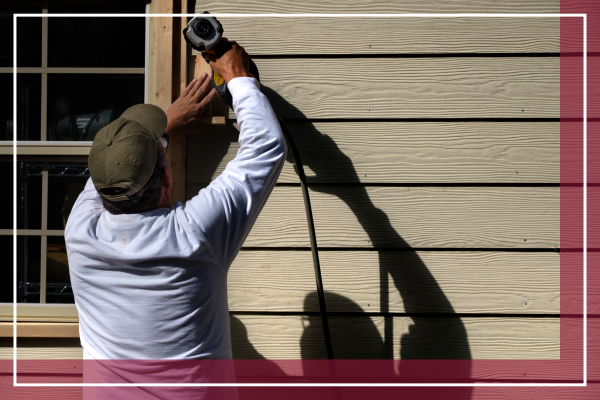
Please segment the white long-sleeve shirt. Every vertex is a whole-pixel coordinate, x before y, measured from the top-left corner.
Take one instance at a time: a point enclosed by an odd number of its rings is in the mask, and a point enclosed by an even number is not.
[[[286,146],[278,121],[266,97],[260,92],[258,82],[252,78],[234,78],[228,84],[240,130],[240,150],[221,175],[185,204],[175,203],[172,210],[163,208],[136,214],[113,215],[104,209],[101,199],[90,179],[74,205],[68,220],[65,233],[72,287],[79,316],[81,343],[88,357],[95,359],[226,359],[232,358],[227,295],[227,272],[271,192],[285,160]]]

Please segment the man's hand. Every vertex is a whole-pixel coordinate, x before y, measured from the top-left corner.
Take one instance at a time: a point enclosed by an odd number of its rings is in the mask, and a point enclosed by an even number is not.
[[[166,112],[168,123],[165,132],[170,135],[179,134],[186,134],[203,132],[212,130],[212,125],[204,125],[200,123],[201,116],[212,101],[217,92],[213,88],[211,91],[211,79],[207,74],[203,74],[199,79],[194,79],[183,92],[179,98],[170,106]]]
[[[230,80],[236,77],[249,77],[249,55],[245,52],[244,48],[234,41],[229,41],[227,38],[223,37],[216,48],[216,54],[206,52],[205,57],[209,62],[210,67],[219,75],[223,77],[227,84]]]

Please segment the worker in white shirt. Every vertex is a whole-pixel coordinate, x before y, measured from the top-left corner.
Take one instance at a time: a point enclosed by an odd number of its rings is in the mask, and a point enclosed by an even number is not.
[[[205,75],[193,80],[166,113],[156,106],[144,104],[131,107],[96,135],[89,156],[90,179],[72,209],[65,231],[71,280],[80,322],[80,338],[86,360],[227,360],[232,358],[227,293],[227,272],[272,191],[284,163],[287,149],[278,121],[267,99],[260,91],[260,83],[248,74],[248,55],[240,45],[225,39],[220,43],[216,54],[209,57],[211,68],[225,79],[233,98],[233,107],[240,129],[240,150],[221,175],[184,204],[170,202],[172,173],[165,155],[169,136],[192,133],[203,130],[200,117],[215,95],[210,78]]]

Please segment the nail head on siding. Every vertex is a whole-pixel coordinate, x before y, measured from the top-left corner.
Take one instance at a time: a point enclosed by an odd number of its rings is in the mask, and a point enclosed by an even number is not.
[[[525,300],[524,305],[527,305],[527,302]]]
[[[524,109],[521,109],[521,112],[524,112]]]
[[[368,239],[368,243],[371,243],[370,239],[369,241]]]
[[[368,307],[370,307],[370,304],[368,304]]]
[[[369,111],[370,111],[370,109],[366,109]]]
[[[516,174],[518,174],[518,171],[516,171]]]
[[[367,177],[367,174],[364,174],[364,177]]]
[[[371,48],[371,45],[368,45],[369,48]]]
[[[527,240],[528,239],[524,239],[525,243]]]

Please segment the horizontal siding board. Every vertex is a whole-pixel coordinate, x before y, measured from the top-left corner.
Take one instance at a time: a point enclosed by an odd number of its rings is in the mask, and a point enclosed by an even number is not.
[[[362,187],[324,186],[310,192],[314,215],[316,235],[320,247],[352,247],[375,248],[388,247],[409,248],[560,248],[559,231],[560,201],[559,188],[536,187]]]
[[[320,55],[343,54],[362,55],[395,54],[487,53],[558,53],[560,49],[560,22],[558,18],[373,18],[365,20],[355,18],[285,18],[263,17],[231,18],[218,18],[225,30],[226,35],[241,43],[251,56],[262,55],[294,55],[299,54]]]
[[[558,253],[457,252],[435,252],[319,251],[327,309],[332,312],[489,313],[529,314],[549,313],[560,314],[560,266]],[[318,312],[319,308],[311,252],[307,251],[240,251],[228,274],[229,311],[236,312]],[[390,275],[382,283],[381,270]],[[387,297],[386,305],[381,305],[382,293]]]
[[[323,247],[356,248],[501,248],[508,249],[531,248],[559,249],[560,188],[556,187],[380,187],[318,186],[310,189],[310,193],[318,246]],[[310,247],[303,201],[300,187],[279,186],[275,188],[245,242],[243,247]],[[203,186],[190,184],[187,189],[194,190]]]
[[[196,2],[196,13],[207,11],[214,13],[339,13],[361,14],[372,13],[560,13],[560,0],[541,0],[533,2],[525,2],[517,0],[510,0],[499,2],[484,0],[458,0],[454,1],[440,0],[433,0],[425,2],[418,0],[409,0],[400,2],[376,0],[349,0],[342,2],[331,0],[312,0],[301,2],[290,0],[214,0],[206,2]]]
[[[560,179],[560,127],[558,122],[311,122],[287,121],[286,125],[292,134],[298,147],[309,183],[336,183],[357,182],[374,184],[381,183],[558,183]],[[237,123],[224,127],[217,128],[211,135],[188,137],[187,183],[209,183],[222,173],[226,166],[236,155],[239,148]],[[278,179],[278,183],[298,183],[299,179],[293,167],[293,159],[290,155]]]
[[[319,311],[318,301],[308,295],[316,289],[312,258],[312,253],[308,251],[246,251],[242,250],[235,259],[228,273],[228,288],[229,310],[233,312],[238,311],[250,312],[255,311],[276,311],[288,312]]]
[[[560,262],[558,253],[459,252],[338,252],[320,251],[320,257],[327,308],[331,311],[346,312],[363,311],[367,312],[452,313],[551,313],[560,314]],[[386,304],[381,305],[381,291],[387,298]],[[382,269],[386,275],[382,280],[381,273]]]
[[[310,243],[302,195],[300,187],[275,187],[247,238],[243,246],[248,247],[271,247],[310,248]],[[198,193],[207,184],[186,184],[186,190],[188,198]]]
[[[63,338],[19,338],[17,344],[17,359],[38,360],[50,359],[59,360],[82,359],[83,355],[83,350],[81,346],[79,338],[71,338],[67,339]],[[13,353],[13,338],[0,338],[0,360],[12,359]]]
[[[454,358],[493,359],[558,359],[560,355],[559,319],[519,318],[422,318],[414,320],[408,317],[390,317],[393,322],[393,338],[392,355],[398,360],[401,350],[409,358]],[[235,358],[303,359],[326,358],[321,326],[319,317],[285,316],[239,316],[232,320],[232,342]],[[387,350],[383,343],[384,317],[329,317],[335,359],[385,358]]]
[[[527,58],[494,57],[488,58],[454,57],[432,58],[385,58],[321,59],[317,57],[313,59],[256,59],[263,89],[275,111],[282,118],[308,119],[335,118],[343,119],[358,118],[373,119],[392,118],[560,118],[559,87],[559,57]],[[234,113],[230,110],[229,118],[234,118]]]
[[[296,340],[285,338],[288,348],[298,342],[301,350],[291,350],[296,353],[305,353],[312,348],[313,354],[324,346],[318,326],[310,326],[319,319],[303,319],[296,317],[233,316],[231,320],[234,353],[240,358],[262,359],[269,352],[277,352],[277,341],[268,342],[268,337],[278,339],[277,328],[284,328],[283,334],[297,335]],[[516,371],[512,363],[489,363],[474,361],[470,366],[470,378],[475,379],[494,380],[498,379],[515,381],[522,379],[532,381],[552,379],[581,380],[583,375],[580,356],[570,357],[560,360],[560,368],[555,364],[541,364],[535,360],[522,362]],[[498,324],[506,322],[506,333],[515,330],[515,337],[519,339],[518,334],[526,339],[539,334],[542,341],[537,339],[530,342],[532,348],[550,339],[555,340],[557,319],[512,318],[508,319],[498,318],[464,318],[462,321],[468,334],[469,348],[479,348],[483,345],[493,346],[495,338],[502,338],[502,329],[498,329]],[[581,347],[581,318],[560,318],[562,343],[561,350],[565,354],[580,354]],[[588,380],[598,380],[600,373],[598,358],[600,354],[599,347],[600,320],[596,318],[588,319]],[[381,337],[381,317],[370,324],[366,320],[362,322],[363,328],[354,330],[351,326],[339,336],[340,327],[345,325],[333,321],[337,343],[342,343],[350,335],[366,336],[364,326],[371,326],[366,331],[374,337],[368,340],[378,346],[377,336]],[[34,373],[51,369],[54,373],[71,375],[82,365],[76,359],[71,363],[67,362],[55,363],[49,366],[42,363],[31,366],[21,366],[24,372]],[[313,371],[302,371],[302,365],[285,362],[276,364],[288,375],[296,375],[309,374]],[[12,352],[12,339],[0,338],[0,359],[10,360]],[[42,339],[34,339],[29,348],[60,347],[72,348],[69,343],[63,344]],[[402,345],[397,334],[405,325],[401,322],[394,321],[394,336],[392,342],[396,342],[394,357],[397,358]],[[470,322],[486,320],[494,321],[488,324],[481,336]],[[12,362],[3,360],[0,364],[0,374],[12,374]],[[274,359],[285,360],[290,353],[280,352],[274,354]],[[419,377],[419,371],[402,371],[411,376]],[[423,336],[423,330],[413,331],[416,339]],[[453,375],[462,376],[463,371],[448,371]],[[356,373],[359,379],[362,375],[360,370],[350,371],[345,372]],[[264,324],[266,330],[260,331],[260,323]],[[523,320],[523,324],[515,324],[518,320]],[[525,351],[522,358],[528,355]],[[406,339],[402,344],[407,345]]]

